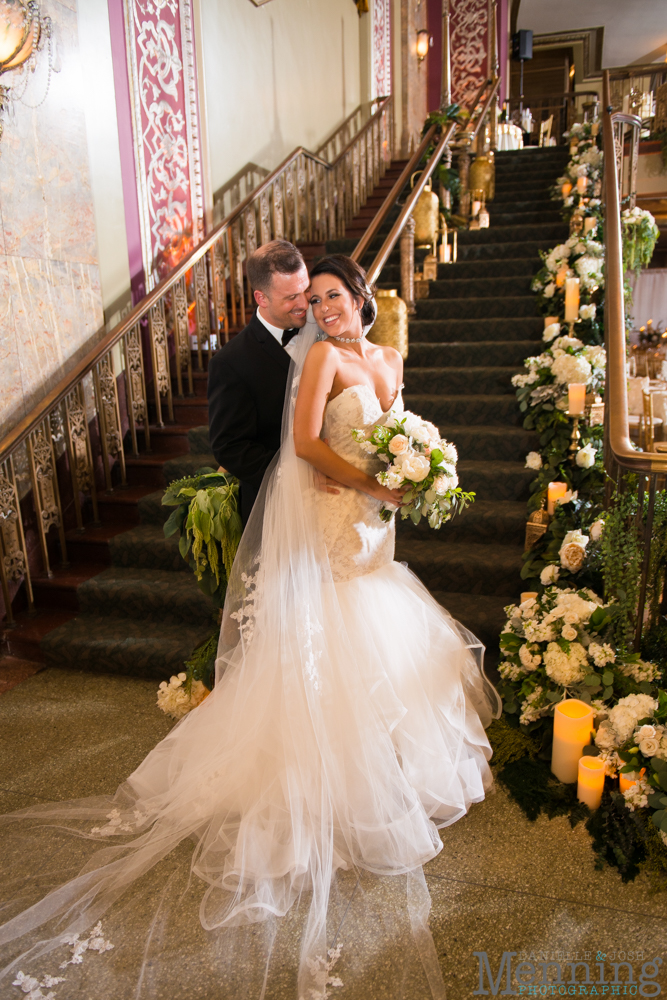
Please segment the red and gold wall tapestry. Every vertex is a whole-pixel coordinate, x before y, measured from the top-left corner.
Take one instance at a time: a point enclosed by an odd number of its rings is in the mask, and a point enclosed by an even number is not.
[[[452,102],[465,106],[469,105],[474,99],[491,68],[489,64],[489,0],[450,0],[450,35],[452,90]]]
[[[391,95],[391,0],[373,0],[372,9],[372,98]]]

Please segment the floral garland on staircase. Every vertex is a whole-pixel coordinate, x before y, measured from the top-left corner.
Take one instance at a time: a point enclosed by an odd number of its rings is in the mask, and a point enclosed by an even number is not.
[[[604,220],[600,198],[603,162],[596,123],[575,124],[566,137],[570,142],[571,160],[551,191],[571,229],[568,240],[541,255],[543,265],[531,284],[545,322],[542,353],[525,360],[526,372],[512,378],[525,428],[537,432],[540,448],[526,455],[526,467],[536,471],[528,504],[530,528],[521,576],[536,597],[506,607],[507,621],[501,636],[500,691],[505,712],[489,731],[501,768],[498,776],[532,819],[543,809],[550,815],[567,812],[573,824],[586,817],[597,855],[619,868],[624,879],[634,878],[643,865],[667,889],[667,681],[667,624],[659,618],[660,587],[667,561],[667,496],[657,496],[653,534],[657,540],[649,577],[649,623],[641,655],[630,651],[636,623],[634,615],[643,544],[644,505],[631,489],[615,496],[606,510],[602,406],[605,385],[604,314]],[[596,729],[584,753],[604,759],[607,781],[601,807],[591,815],[577,800],[574,788],[561,785],[550,771],[554,705],[566,698],[576,698],[592,706]],[[625,271],[638,271],[649,263],[659,233],[651,214],[636,208],[621,214]],[[577,440],[568,411],[568,386],[584,383],[590,416],[579,421]],[[565,325],[566,279],[579,278],[580,302],[577,318]],[[551,482],[566,484],[550,518],[545,509]],[[618,774],[639,778],[624,793],[617,791]]]

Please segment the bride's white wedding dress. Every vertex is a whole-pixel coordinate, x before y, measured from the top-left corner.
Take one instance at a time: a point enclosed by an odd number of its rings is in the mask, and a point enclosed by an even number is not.
[[[496,693],[482,673],[482,645],[438,604],[408,568],[394,561],[395,524],[378,518],[380,502],[349,488],[333,494],[316,489],[312,469],[295,456],[291,438],[291,421],[300,368],[298,357],[285,418],[283,447],[244,536],[230,584],[221,634],[216,687],[208,698],[169,733],[110,800],[92,800],[27,810],[22,815],[75,822],[79,827],[117,845],[89,861],[85,872],[0,928],[0,944],[10,942],[64,911],[77,931],[95,921],[132,882],[189,835],[197,842],[191,868],[205,884],[199,916],[204,927],[222,934],[228,927],[286,914],[295,900],[306,892],[310,909],[303,937],[298,993],[304,998],[327,997],[325,955],[333,940],[327,918],[331,881],[336,870],[356,868],[381,875],[408,876],[406,910],[432,995],[440,995],[441,981],[427,925],[428,898],[420,868],[443,848],[436,828],[453,823],[482,798],[492,779],[487,761],[492,754],[484,729],[500,709]],[[373,475],[381,466],[352,439],[351,428],[368,428],[387,416],[370,387],[360,384],[346,389],[327,404],[323,436],[345,460]],[[345,951],[339,972],[345,981]],[[392,409],[402,409],[400,394]]]

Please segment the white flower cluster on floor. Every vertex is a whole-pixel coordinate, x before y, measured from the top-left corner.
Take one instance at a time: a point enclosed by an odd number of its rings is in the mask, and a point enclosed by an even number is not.
[[[638,657],[621,655],[601,639],[599,633],[609,621],[608,605],[591,590],[560,589],[552,585],[547,586],[540,598],[530,598],[519,605],[510,605],[505,609],[508,619],[500,638],[503,657],[498,669],[502,679],[517,684],[516,701],[520,724],[528,724],[551,712],[556,703],[567,697],[576,697],[590,703],[599,717],[610,715],[605,703],[613,699],[615,672],[638,683],[654,680],[660,672],[655,665],[641,661]],[[647,695],[631,695],[623,703],[629,706],[642,704]]]
[[[169,716],[177,720],[182,718],[205,699],[210,692],[201,681],[192,680],[188,691],[187,682],[187,673],[181,671],[178,675],[172,676],[168,682],[162,681],[159,686],[157,696],[157,706]]]
[[[64,936],[61,943],[70,946],[71,958],[61,963],[59,968],[63,969],[70,965],[82,965],[84,953],[91,951],[100,954],[113,949],[114,945],[103,937],[101,922],[98,922],[87,937],[82,939],[80,934]],[[25,1000],[56,1000],[56,994],[50,991],[46,994],[41,991],[50,988],[66,981],[66,977],[55,977],[46,975],[38,979],[19,971],[12,985],[18,987],[25,996]]]

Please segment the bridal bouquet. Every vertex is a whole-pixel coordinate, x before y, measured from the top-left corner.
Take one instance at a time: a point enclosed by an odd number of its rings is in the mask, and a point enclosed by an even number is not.
[[[377,480],[389,489],[408,487],[400,507],[402,519],[409,517],[417,525],[423,517],[427,517],[430,527],[437,529],[457,512],[462,510],[474,500],[475,493],[464,493],[458,485],[456,466],[458,455],[454,445],[441,439],[437,426],[406,410],[403,414],[391,414],[385,423],[375,425],[370,432],[354,428],[351,433],[364,451],[387,463],[387,468],[376,475]],[[382,505],[379,515],[383,521],[390,521],[396,509]]]

